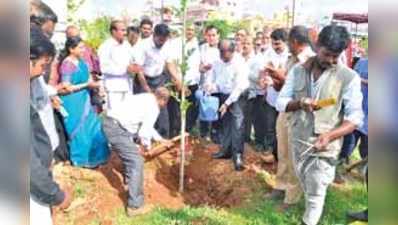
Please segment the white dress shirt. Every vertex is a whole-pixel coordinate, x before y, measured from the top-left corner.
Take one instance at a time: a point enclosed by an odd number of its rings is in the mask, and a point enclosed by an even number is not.
[[[359,75],[356,75],[343,91],[342,95],[344,107],[344,120],[347,120],[358,126],[361,126],[363,118],[362,104],[361,81]],[[288,104],[293,98],[294,89],[293,91],[294,83],[294,68],[289,73],[286,80],[284,85],[279,95],[277,102],[277,110],[281,112],[285,112]],[[326,77],[330,70],[325,70],[318,79],[314,83],[313,74],[311,74],[311,98],[315,99],[319,94],[320,90],[324,83]]]
[[[160,111],[156,98],[153,94],[149,93],[142,93],[144,94],[131,95],[127,96],[122,102],[115,107],[112,107],[107,113],[108,116],[118,121],[121,125],[124,128],[133,134],[137,134],[140,138],[142,143],[150,149],[151,144],[151,140],[159,141],[163,139],[154,128],[156,122]]]
[[[281,68],[279,67],[285,68],[288,60],[289,54],[288,47],[286,46],[284,51],[283,52],[279,54],[277,53],[271,48],[267,51],[264,57],[264,62],[263,66],[270,64],[268,63],[272,63],[275,68]],[[275,90],[276,89],[272,86],[268,86],[267,89],[266,100],[268,104],[274,107],[276,107],[276,101],[278,97],[279,92]]]
[[[152,77],[156,77],[162,74],[166,63],[172,62],[173,58],[173,50],[169,39],[160,49],[156,47],[155,42],[154,44],[153,38],[149,39],[147,38],[141,42],[141,49],[140,56],[138,60],[138,65],[143,66],[145,76]]]
[[[246,64],[240,56],[235,53],[233,57],[230,62],[226,63],[221,60],[216,61],[213,66],[213,72],[211,76],[207,81],[207,86],[211,87],[212,93],[219,93],[229,95],[228,99],[225,102],[225,104],[230,105],[238,100],[240,96],[249,86],[249,82],[248,77],[249,73],[249,69]]]
[[[51,101],[48,101],[43,108],[38,110],[38,113],[42,122],[44,128],[50,140],[51,145],[53,150],[54,152],[59,145],[59,138],[58,133],[56,129],[53,108],[51,104]],[[45,90],[47,94],[48,86],[45,81],[43,76],[41,76],[37,78],[38,80],[38,84]]]
[[[213,47],[212,47],[208,44],[206,43],[200,46],[200,62],[205,65],[209,65],[209,64],[213,66],[216,61],[220,60],[220,54],[219,50],[217,46]],[[212,76],[213,71],[212,73],[213,68],[210,69],[210,70],[203,74],[204,76],[203,82],[206,83],[210,76]]]
[[[184,79],[184,83],[188,85],[194,85],[199,84],[200,80],[200,70],[199,72],[200,60],[201,60],[200,55],[199,45],[197,40],[198,39],[194,38],[191,40],[186,42],[185,49],[185,54],[187,57],[190,52],[189,58],[188,56],[187,61],[188,68],[185,75]],[[182,38],[177,38],[172,41],[173,50],[175,54],[174,59],[179,63],[183,62],[182,61]]]
[[[249,99],[252,98],[256,97],[258,95],[265,95],[265,90],[261,88],[258,84],[259,76],[259,72],[264,68],[264,64],[263,59],[264,61],[264,55],[262,54],[255,54],[254,56],[249,59],[250,60],[246,62],[249,67],[249,83],[250,81],[249,90]]]
[[[132,57],[131,52],[131,45],[127,41],[123,41],[123,43],[120,43],[113,38],[108,38],[99,48],[98,53],[100,62],[100,66],[101,70],[104,75],[104,85],[106,90],[110,92],[125,92],[132,91],[132,85],[130,85],[129,76],[127,73],[127,68],[129,65]]]
[[[138,63],[140,61],[139,58],[141,55],[140,56],[142,49],[141,51],[142,41],[140,38],[135,44],[136,45],[131,45],[130,43],[131,52],[131,56],[130,63],[133,64]]]

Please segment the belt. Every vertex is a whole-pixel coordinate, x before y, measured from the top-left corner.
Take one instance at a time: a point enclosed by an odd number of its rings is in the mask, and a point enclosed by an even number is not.
[[[137,132],[135,133],[130,132],[130,131],[123,127],[119,121],[111,117],[107,116],[105,116],[105,120],[106,119],[110,121],[126,132],[130,133],[133,141],[134,142],[137,144],[139,144],[139,137],[138,133],[142,125],[142,124],[141,122],[138,126]]]
[[[161,75],[152,76],[144,75],[144,77],[148,80],[153,80],[157,79],[163,75],[165,74],[159,74]]]
[[[104,77],[110,79],[119,79],[124,78],[122,79],[129,78],[129,75],[127,74],[118,75],[110,74],[104,74]]]

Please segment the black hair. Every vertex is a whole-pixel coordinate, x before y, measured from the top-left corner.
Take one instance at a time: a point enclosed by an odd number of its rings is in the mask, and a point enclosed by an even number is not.
[[[234,41],[228,39],[224,39],[220,41],[218,45],[218,49],[221,50],[221,48],[224,43],[228,43],[228,50],[232,52],[236,51],[235,50],[235,48],[236,46]]]
[[[48,21],[52,21],[54,23],[58,23],[58,18],[54,11],[46,4],[42,2],[41,2],[39,6],[37,8],[37,12],[35,15],[31,15],[30,18],[30,22],[33,23],[34,23],[40,26],[44,24],[44,23]]]
[[[340,53],[344,51],[347,48],[351,38],[349,33],[345,27],[344,26],[328,25],[322,29],[318,37],[318,39],[317,43],[319,47],[324,47],[329,50],[335,53]]]
[[[127,35],[131,34],[129,33],[134,33],[139,34],[140,32],[139,28],[136,26],[129,26],[127,29]]]
[[[279,29],[275,29],[271,34],[271,39],[276,41],[280,40],[284,42],[286,42],[288,37],[288,35],[285,29],[281,28],[277,28]]]
[[[308,29],[304,26],[299,25],[297,26],[292,27],[289,33],[289,40],[295,40],[299,43],[302,44],[306,44],[310,45],[311,43],[309,36]]]
[[[211,30],[214,29],[218,32],[216,33],[219,33],[219,29],[214,25],[208,25],[207,27],[206,25],[205,31],[206,33]]]
[[[80,37],[76,36],[77,37],[71,37],[66,40],[64,49],[62,50],[59,59],[61,65],[62,63],[67,56],[69,56],[70,52],[70,48],[74,48],[78,46],[81,41],[82,43],[82,39]]]
[[[145,18],[141,20],[140,24],[140,28],[144,25],[151,25],[149,26],[153,27],[153,23],[149,18]]]
[[[154,35],[157,36],[164,37],[168,37],[170,35],[170,31],[169,27],[165,24],[157,24],[154,29]]]
[[[45,36],[41,33],[39,32],[35,32],[30,35],[30,60],[37,60],[41,58],[46,56],[53,57],[55,56],[56,52],[54,44]]]

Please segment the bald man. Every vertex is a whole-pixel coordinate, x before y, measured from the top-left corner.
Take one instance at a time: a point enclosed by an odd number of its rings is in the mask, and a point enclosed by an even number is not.
[[[80,38],[80,32],[79,28],[78,28],[74,25],[70,25],[66,28],[65,35],[66,33],[66,38],[76,37],[79,36]]]
[[[206,91],[219,98],[220,106],[219,110],[220,114],[220,119],[218,122],[219,129],[221,133],[221,150],[213,155],[213,158],[218,159],[232,158],[235,170],[240,171],[244,169],[243,164],[243,152],[244,148],[243,135],[243,122],[244,116],[240,105],[238,102],[243,92],[248,88],[249,84],[248,78],[249,70],[243,59],[236,52],[235,46],[231,40],[224,40],[219,43],[220,59],[213,64],[213,71],[210,78],[206,81],[205,88]]]

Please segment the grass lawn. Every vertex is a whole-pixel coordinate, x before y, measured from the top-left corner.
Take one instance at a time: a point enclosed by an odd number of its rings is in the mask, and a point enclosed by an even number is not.
[[[295,225],[300,224],[301,218],[304,208],[303,201],[297,206],[282,214],[275,210],[279,202],[265,201],[260,197],[265,193],[261,191],[252,195],[251,199],[244,208],[226,209],[219,209],[208,207],[203,207],[195,208],[187,207],[180,210],[172,210],[161,208],[155,209],[152,213],[132,219],[125,216],[124,209],[120,209],[116,210],[115,215],[111,216],[117,225],[129,225],[133,224],[142,225],[213,225]],[[347,224],[345,217],[346,211],[355,210],[361,210],[367,207],[368,203],[368,199],[365,187],[360,182],[356,182],[347,186],[331,187],[327,197],[324,214],[320,224],[324,225]],[[99,224],[94,221],[89,225]]]
[[[280,203],[264,199],[264,195],[270,191],[271,184],[274,179],[274,168],[264,166],[257,152],[248,151],[246,155],[247,164],[260,169],[247,169],[241,173],[235,173],[229,161],[215,161],[210,159],[209,155],[218,149],[204,149],[200,146],[196,146],[194,152],[194,158],[186,169],[187,181],[185,194],[180,195],[176,193],[178,183],[176,179],[178,172],[172,161],[176,157],[172,154],[167,154],[154,161],[147,163],[145,169],[145,198],[148,205],[154,205],[159,206],[147,214],[133,218],[128,218],[125,214],[126,197],[121,172],[121,164],[117,157],[112,157],[109,163],[101,169],[95,170],[89,170],[60,165],[54,169],[56,178],[74,188],[74,195],[75,199],[72,206],[64,212],[55,212],[56,225],[294,225],[301,224],[301,218],[304,211],[304,204],[303,200],[296,206],[282,213],[277,210]],[[347,178],[346,183],[339,185],[333,184],[329,189],[323,216],[319,225],[346,225],[346,211],[358,211],[368,208],[368,196],[365,185],[356,178],[360,175],[352,173]],[[353,160],[360,159],[356,150],[353,156]],[[215,205],[219,207],[211,207]]]

